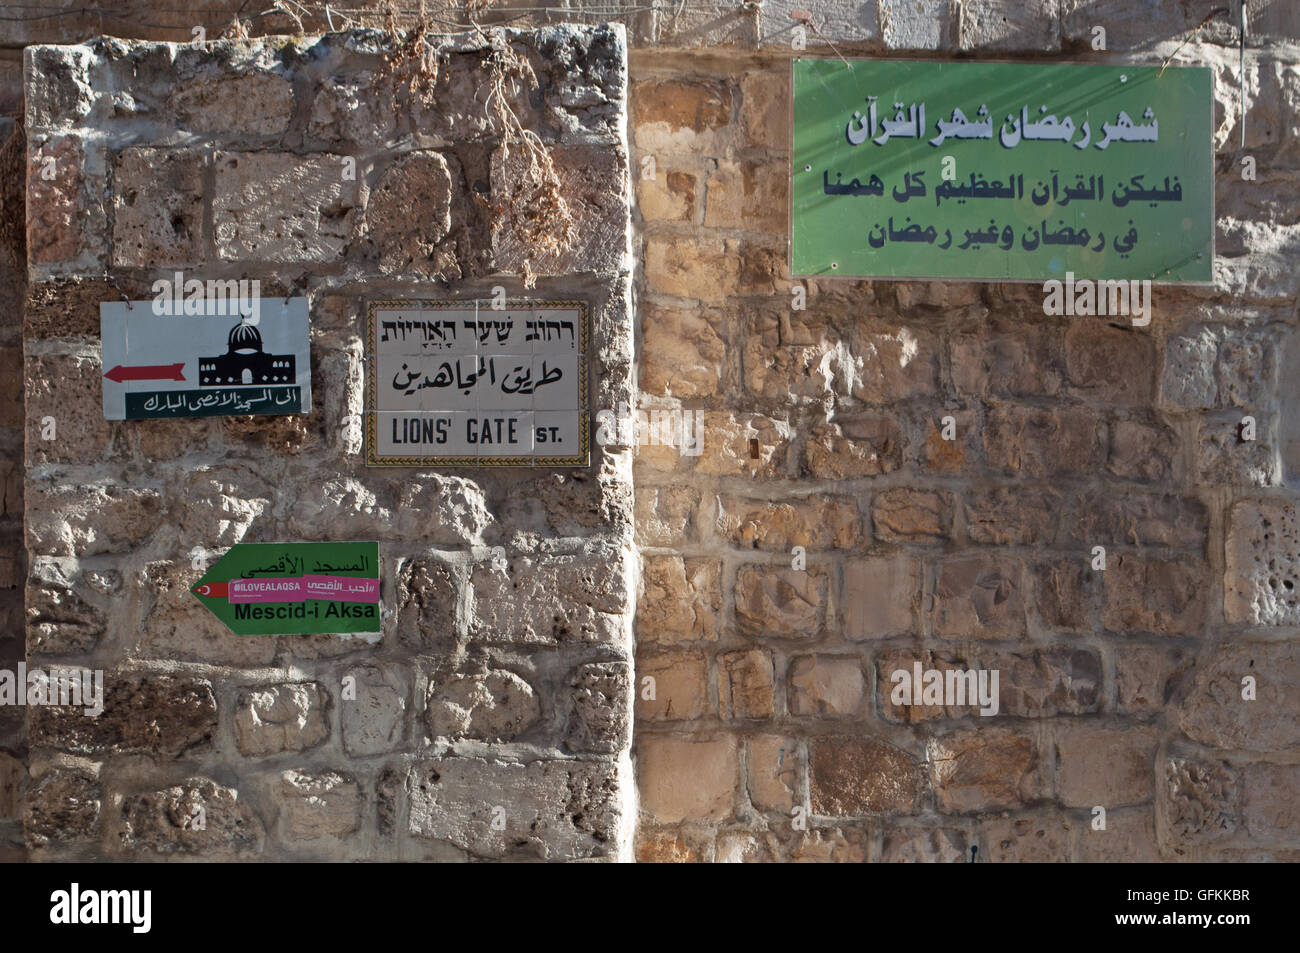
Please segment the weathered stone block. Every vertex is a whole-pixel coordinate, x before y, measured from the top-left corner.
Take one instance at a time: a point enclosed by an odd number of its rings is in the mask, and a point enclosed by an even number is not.
[[[29,146],[26,234],[28,260],[34,264],[49,264],[76,259],[84,246],[96,240],[95,225],[100,216],[87,214],[84,144],[78,137],[67,136]],[[107,254],[105,248],[97,251],[101,257]],[[88,227],[92,234],[85,234]]]
[[[637,832],[636,855],[638,863],[699,863],[699,856],[682,835],[666,831],[648,831],[640,827]]]
[[[643,263],[650,292],[715,303],[725,303],[736,294],[740,280],[739,246],[736,241],[704,238],[685,238],[651,235],[646,238]]]
[[[124,797],[121,811],[121,845],[128,851],[144,851],[160,854],[199,854],[215,858],[261,854],[265,833],[263,824],[246,802],[241,802],[237,790],[222,786],[210,779],[195,777],[173,787]]]
[[[410,646],[433,646],[453,639],[456,631],[457,588],[450,564],[434,558],[415,558],[402,563],[398,573],[398,603],[396,629],[400,642]]]
[[[756,809],[789,815],[798,796],[799,756],[793,739],[776,735],[757,735],[746,741],[746,788],[751,802]]]
[[[1198,422],[1195,444],[1195,471],[1197,483],[1214,486],[1265,487],[1282,483],[1281,461],[1272,435],[1277,430],[1268,416],[1260,415],[1256,418],[1257,437],[1251,439],[1243,439],[1243,417],[1239,411],[1225,413],[1207,416]]]
[[[1151,807],[1114,811],[1107,808],[1106,830],[1094,830],[1090,823],[1083,826],[1079,838],[1079,861],[1086,863],[1153,863],[1161,860],[1155,834],[1154,816]]]
[[[943,0],[877,0],[880,28],[880,38],[889,49],[910,49],[939,50],[952,24],[952,12],[949,4]]]
[[[249,64],[239,71],[225,69],[214,62],[206,69],[183,71],[180,84],[168,101],[168,110],[178,117],[183,126],[196,132],[243,136],[279,136],[287,130],[294,106],[293,90],[288,76]],[[257,66],[267,65],[268,55]]]
[[[618,791],[613,765],[601,762],[565,761],[535,761],[523,764],[465,758],[447,758],[415,764],[411,771],[409,833],[449,843],[480,857],[534,855],[545,859],[564,860],[602,856],[615,852],[620,821]]]
[[[1060,495],[1050,491],[1026,489],[1018,487],[997,487],[974,491],[968,498],[964,509],[968,535],[973,542],[1000,545],[1025,545],[1044,546],[1053,543],[1056,533],[1056,519],[1061,507]]]
[[[1096,471],[1101,461],[1100,422],[1091,410],[1071,407],[1054,409],[1001,405],[988,410],[984,434],[984,449],[990,467],[1008,474],[1040,479]]]
[[[846,417],[838,416],[824,425],[816,427],[809,435],[806,451],[806,471],[814,478],[835,480],[878,475],[892,472],[902,466],[905,447],[905,440],[899,424],[891,418],[879,415],[859,415]]]
[[[206,679],[184,676],[106,672],[104,676],[104,710],[98,717],[87,717],[82,707],[38,707],[29,712],[30,741],[33,746],[57,748],[78,753],[145,753],[161,759],[175,759],[210,743],[217,725],[217,704],[211,683]]]
[[[987,650],[976,653],[893,650],[877,658],[877,696],[880,700],[882,717],[893,722],[917,723],[929,720],[975,716],[981,706],[975,702],[963,705],[925,705],[914,700],[911,706],[893,705],[891,695],[893,673],[901,671],[912,677],[916,663],[920,662],[923,671],[932,669],[947,673],[951,670],[998,672],[997,715],[1038,718],[1064,714],[1077,715],[1098,710],[1102,679],[1101,658],[1095,650],[1054,645],[1047,648],[1012,652]]]
[[[774,672],[771,654],[767,650],[753,649],[719,655],[717,659],[719,714],[724,719],[768,718],[774,714]]]
[[[1207,621],[1207,589],[1206,566],[1196,559],[1162,559],[1122,554],[1109,557],[1105,574],[1105,603],[1102,616],[1103,626],[1115,632],[1184,635],[1200,631]]]
[[[240,541],[256,519],[270,506],[275,490],[268,481],[249,466],[230,466],[189,470],[170,487],[168,523],[173,525],[179,539],[177,548],[190,549],[192,540],[202,540],[204,546],[214,548],[232,545]]]
[[[903,750],[883,742],[842,736],[821,736],[811,740],[809,758],[810,806],[813,814],[828,816],[853,816],[871,814],[915,813],[921,788],[921,767],[913,757]]]
[[[1155,350],[1152,338],[1145,329],[1117,327],[1102,319],[1075,319],[1066,334],[1066,362],[1069,379],[1074,390],[1078,393],[1099,398],[1110,404],[1129,405],[1150,403],[1153,395],[1155,372]]]
[[[801,546],[807,550],[850,549],[858,547],[863,541],[862,521],[852,500],[822,497],[814,500],[766,503],[733,496],[718,497],[716,525],[718,534],[740,548],[789,553],[794,546]]]
[[[699,491],[689,486],[638,486],[635,496],[637,543],[642,546],[676,546],[694,537],[696,529],[696,518],[701,496]]]
[[[453,185],[446,161],[438,152],[412,152],[401,156],[385,171],[370,193],[364,216],[366,237],[381,272],[388,274],[413,274],[428,277],[456,277],[460,274],[454,251],[441,247],[452,226],[451,205]]]
[[[1157,815],[1167,835],[1177,843],[1193,845],[1220,840],[1236,832],[1240,825],[1241,779],[1236,770],[1226,763],[1171,757],[1164,763],[1161,790],[1163,809]]]
[[[1038,614],[1045,624],[1054,629],[1076,632],[1089,630],[1092,608],[1100,582],[1095,571],[1090,568],[1090,557],[1077,556],[1043,562],[1033,568],[1036,586]]]
[[[1067,818],[1050,816],[1041,818],[994,819],[985,827],[984,837],[987,848],[982,858],[993,863],[1062,863],[1070,861],[1070,847],[1075,824]]]
[[[873,859],[872,832],[869,825],[864,824],[860,827],[820,827],[814,830],[796,833],[784,857],[774,856],[771,860],[783,860],[790,863],[868,863]]]
[[[92,837],[98,827],[101,810],[102,794],[98,780],[80,772],[59,770],[50,772],[28,786],[23,820],[26,839],[30,847],[44,846],[54,842],[74,841]]]
[[[788,422],[758,415],[706,411],[705,415],[701,451],[695,466],[696,473],[720,475],[740,475],[771,477],[784,472],[794,430]]]
[[[280,809],[279,823],[281,834],[287,841],[310,841],[326,837],[343,838],[360,827],[362,796],[358,782],[351,776],[332,771],[310,772],[292,769],[281,773],[276,794]]]
[[[89,113],[94,102],[95,92],[91,84],[90,69],[94,59],[92,51],[84,46],[43,46],[30,46],[25,52],[25,72],[42,77],[42,82],[32,84],[27,91],[27,120],[33,129],[74,123]]]
[[[784,70],[777,69],[767,70],[756,69],[746,71],[740,82],[741,100],[739,118],[742,135],[747,146],[782,151],[788,149],[790,140],[791,93],[789,79]]]
[[[188,561],[149,563],[133,580],[145,592],[143,629],[135,648],[141,657],[202,662],[249,667],[270,664],[275,657],[276,645],[273,638],[252,638],[236,635],[201,604],[190,590],[205,570],[194,569]],[[211,554],[207,565],[214,564],[218,556]]]
[[[1163,402],[1174,407],[1196,409],[1239,408],[1248,413],[1259,410],[1269,398],[1277,371],[1277,353],[1270,335],[1263,330],[1217,326],[1204,326],[1172,338],[1167,341],[1162,391]]]
[[[1132,644],[1120,644],[1113,646],[1117,709],[1122,712],[1143,713],[1162,711],[1167,707],[1179,678],[1192,661],[1192,655],[1186,648],[1175,646]]]
[[[843,634],[854,641],[909,634],[913,631],[916,610],[921,598],[921,578],[917,561],[901,554],[888,557],[846,561],[843,565],[843,580],[840,599],[843,616]]]
[[[720,82],[663,80],[633,83],[631,94],[635,143],[642,153],[671,153],[717,155],[721,146],[729,139],[733,110],[733,94],[730,87]]]
[[[1259,625],[1282,625],[1300,623],[1300,577],[1292,569],[1300,559],[1300,521],[1292,504],[1284,499],[1243,500],[1233,506],[1228,517],[1226,552],[1224,609],[1226,620],[1231,623],[1243,622]]]
[[[1038,51],[1054,53],[1061,49],[1061,22],[1057,4],[1050,2],[1026,2],[1022,0],[992,0],[979,5],[962,9],[957,19],[960,24],[959,43],[961,50],[1004,51]]]
[[[549,232],[538,232],[538,216],[547,210],[545,186],[539,182],[531,159],[517,146],[505,158],[500,150],[492,154],[491,189],[499,210],[491,225],[494,270],[512,274],[532,273],[539,275],[564,275],[582,271],[611,276],[622,269],[628,253],[627,157],[620,146],[554,146],[550,148],[559,193],[575,225],[572,242],[548,247]]]
[[[924,436],[924,442],[918,448],[918,466],[924,472],[939,474],[963,474],[980,458],[982,442],[982,423],[977,412],[973,409],[946,406],[925,412],[919,422],[919,427]],[[954,431],[947,428],[945,417],[953,417]]]
[[[405,673],[395,666],[363,665],[344,670],[344,679],[351,678],[354,694],[340,692],[340,730],[344,749],[350,756],[364,756],[385,753],[397,749],[404,739],[407,701],[410,690]]]
[[[0,818],[11,819],[20,816],[23,802],[23,790],[27,780],[28,770],[26,762],[6,752],[0,752]]]
[[[565,743],[567,750],[609,753],[623,750],[629,741],[631,725],[632,679],[630,668],[626,662],[592,662],[580,666],[570,675],[569,688],[572,707],[566,727]]]
[[[885,831],[883,844],[882,861],[892,863],[957,863],[969,861],[966,835],[958,830],[943,828],[925,829],[898,828]]]
[[[815,716],[825,719],[861,717],[867,703],[868,687],[860,660],[857,656],[839,657],[821,654],[797,657],[791,660],[788,675],[788,703],[790,714],[798,716]]]
[[[1037,747],[1032,739],[1004,729],[975,729],[956,732],[930,741],[926,749],[932,783],[940,810],[947,812],[985,811],[1018,808],[1038,798],[1042,784]]]
[[[49,463],[93,464],[100,462],[112,443],[116,425],[103,419],[101,368],[99,361],[78,355],[32,354],[27,357],[25,371],[15,368],[17,380],[26,377],[25,407],[27,418],[25,445],[28,464]],[[20,395],[14,406],[24,409],[24,398]]]
[[[1023,567],[1019,561],[1002,557],[977,555],[948,560],[937,566],[929,615],[933,631],[940,636],[962,638],[1018,638],[1024,635],[1026,628]]]
[[[679,556],[645,556],[642,563],[641,578],[642,591],[638,599],[636,622],[638,640],[666,643],[717,639],[717,617],[721,606],[720,561],[712,559],[684,559]]]
[[[490,741],[510,741],[526,733],[540,718],[540,703],[535,689],[516,673],[502,669],[493,669],[482,672],[451,674],[430,679],[425,717],[428,730],[434,738],[467,738]]]
[[[1196,498],[1170,495],[1120,494],[1110,490],[1081,493],[1077,499],[1074,519],[1067,523],[1069,539],[1082,545],[1090,551],[1093,546],[1154,546],[1203,551],[1207,543],[1209,519],[1206,505]]]
[[[781,233],[786,231],[789,200],[789,177],[785,168],[767,161],[722,159],[707,180],[704,222],[705,228],[732,228]]]
[[[849,337],[848,346],[853,359],[854,378],[851,390],[854,397],[868,403],[884,403],[937,393],[939,384],[939,362],[940,344],[935,334],[923,328],[907,327],[891,327],[878,322],[854,322]]]
[[[1056,396],[1066,379],[1061,329],[1037,321],[1026,323],[991,319],[988,330],[952,336],[949,343],[953,381],[958,392],[975,396],[990,394],[1003,397]]]
[[[1172,474],[1177,443],[1173,430],[1158,421],[1145,421],[1137,419],[1120,419],[1111,424],[1107,469],[1116,476],[1141,482],[1164,483]]]
[[[725,377],[726,342],[718,332],[723,323],[716,318],[696,312],[648,305],[642,309],[643,333],[643,352],[639,380],[640,389],[647,394],[666,397],[691,398],[716,394]]]
[[[1241,768],[1242,790],[1241,816],[1246,832],[1254,839],[1267,842],[1281,842],[1292,841],[1300,831],[1300,809],[1297,805],[1295,794],[1300,788],[1300,765],[1290,764],[1283,765],[1251,764]]]
[[[646,678],[653,679],[654,695],[651,699],[644,688],[637,694],[635,703],[637,718],[649,721],[699,719],[709,707],[707,662],[703,656],[693,655],[672,655],[638,656],[636,664],[638,681],[644,687]]]
[[[246,756],[261,756],[288,751],[304,751],[322,744],[330,737],[329,696],[323,686],[314,682],[278,684],[246,689],[240,692],[234,719],[235,740],[239,751]]]
[[[27,626],[27,653],[32,656],[89,653],[97,646],[107,627],[107,613],[86,599],[94,599],[89,582],[75,567],[72,560],[38,558],[30,563],[25,598]]]
[[[768,636],[782,638],[817,638],[825,625],[827,578],[824,570],[811,566],[806,571],[765,565],[750,565],[739,568],[735,586],[736,624],[741,633],[751,637]]]
[[[656,161],[656,176],[648,177],[644,173],[636,175],[637,206],[644,221],[648,223],[665,221],[688,222],[694,219],[698,189],[696,175],[679,169],[659,169]]]
[[[953,514],[952,496],[945,491],[896,488],[876,494],[872,501],[871,511],[875,537],[886,542],[936,542],[950,537]]]
[[[819,312],[790,312],[777,307],[754,308],[746,317],[741,360],[743,382],[747,390],[757,396],[787,402],[808,404],[821,402],[831,395],[845,396],[849,393],[854,373],[852,362],[846,352],[842,333]]]
[[[1179,725],[1190,738],[1216,748],[1243,749],[1263,752],[1288,750],[1300,744],[1300,647],[1293,643],[1234,643],[1218,647],[1207,656],[1197,659],[1193,680],[1178,711]],[[1244,699],[1246,677],[1254,678],[1255,700]]]
[[[319,140],[357,143],[372,148],[387,143],[395,132],[397,108],[392,84],[366,69],[347,74],[327,76],[316,90],[307,126],[308,135]]]
[[[339,258],[353,234],[357,184],[344,178],[343,156],[303,156],[287,153],[218,152],[214,155],[215,187],[212,212],[217,254],[224,261],[331,262]]]
[[[205,158],[197,151],[134,146],[118,154],[114,174],[113,264],[120,267],[179,266],[203,261],[206,252],[203,220]]]
[[[30,555],[71,556],[83,557],[106,553],[124,553],[137,546],[157,529],[163,514],[163,499],[158,490],[150,487],[123,487],[99,484],[81,485],[48,485],[29,482],[25,491],[27,548]]]
[[[478,563],[471,572],[471,611],[468,634],[477,641],[492,642],[558,644],[578,642],[623,644],[628,640],[630,594],[628,590],[629,575],[624,566],[628,553],[607,544],[600,549],[584,554],[510,557],[507,570],[493,569],[490,564]]]
[[[663,823],[721,820],[731,814],[733,800],[739,779],[739,761],[735,737],[727,736],[714,740],[690,740],[658,735],[640,735],[636,743],[638,788],[641,809],[657,821]]]
[[[1120,729],[1069,726],[1057,729],[1056,754],[1058,764],[1057,793],[1062,803],[1071,807],[1105,806],[1108,811],[1113,807],[1146,802],[1154,795],[1155,753],[1159,738],[1153,729],[1139,726]]]

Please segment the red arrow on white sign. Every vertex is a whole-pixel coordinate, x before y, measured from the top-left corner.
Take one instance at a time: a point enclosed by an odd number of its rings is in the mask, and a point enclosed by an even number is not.
[[[129,366],[117,365],[107,372],[103,376],[117,383],[135,380],[163,380],[184,381],[183,371],[184,362],[174,364]]]

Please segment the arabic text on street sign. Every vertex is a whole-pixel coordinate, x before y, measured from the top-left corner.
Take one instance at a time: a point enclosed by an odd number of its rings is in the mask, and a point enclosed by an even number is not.
[[[368,310],[367,357],[366,461],[369,465],[520,466],[586,466],[589,460],[588,365],[589,318],[585,301],[508,301],[498,310],[488,301],[446,301],[412,300],[372,302]]]
[[[380,632],[378,542],[333,542],[325,543],[236,543],[190,590],[204,605],[236,635],[343,633],[371,633]]]
[[[226,415],[310,413],[311,407],[309,332],[306,298],[257,300],[258,307],[245,314],[223,301],[202,303],[199,313],[159,313],[154,301],[104,302],[100,304],[103,371],[103,408],[105,419],[113,420]]]
[[[812,276],[1045,280],[1066,276],[1208,283],[1213,279],[1212,77],[1209,69],[1057,64],[1003,64],[801,59],[793,63],[792,272]]]

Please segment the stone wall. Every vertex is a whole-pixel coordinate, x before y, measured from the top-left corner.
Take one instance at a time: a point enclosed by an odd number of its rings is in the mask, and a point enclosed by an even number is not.
[[[26,509],[28,665],[105,669],[105,713],[94,719],[74,709],[31,708],[26,833],[35,858],[615,859],[630,844],[629,679],[634,575],[629,449],[595,447],[590,469],[424,471],[363,466],[361,429],[365,300],[398,297],[489,298],[498,284],[511,296],[583,297],[592,307],[592,406],[632,399],[625,46],[621,27],[555,29],[443,40],[433,74],[389,70],[390,43],[374,32],[187,46],[113,40],[27,48],[29,278],[26,321]],[[101,413],[98,302],[151,299],[150,282],[177,269],[192,277],[260,279],[263,294],[309,297],[314,408],[309,415],[107,422]],[[239,637],[228,632],[188,591],[204,566],[237,541],[380,540],[382,636]],[[504,78],[510,109],[550,149],[581,238],[570,250],[548,254],[520,240],[516,158],[483,96],[507,45],[535,69],[537,84]],[[340,691],[346,675],[356,678],[355,700]],[[186,823],[200,806],[207,819],[203,830]],[[537,281],[526,293],[519,277],[529,266]]]
[[[35,131],[78,167],[80,129],[94,128],[88,191],[49,190],[31,215],[44,249],[59,245],[63,221],[98,230],[87,244],[35,263],[27,326],[29,378],[57,361],[78,457],[53,456],[29,431],[53,398],[28,389],[29,639],[117,667],[120,697],[137,710],[174,712],[165,737],[147,719],[107,721],[98,739],[56,723],[35,722],[27,832],[38,856],[450,857],[616,855],[630,843],[630,813],[600,826],[605,842],[575,824],[569,802],[626,805],[631,793],[621,759],[634,690],[638,860],[970,860],[1279,860],[1300,859],[1293,800],[1300,783],[1300,636],[1294,599],[1300,416],[1296,403],[1296,135],[1300,128],[1300,20],[1284,0],[1251,2],[1244,149],[1233,24],[1202,5],[1151,0],[768,0],[763,4],[646,6],[631,0],[623,17],[584,15],[582,2],[534,18],[620,19],[630,42],[631,153],[611,151],[633,174],[637,381],[644,410],[703,412],[703,454],[641,445],[634,470],[639,585],[629,568],[632,489],[622,448],[599,448],[590,477],[424,474],[411,485],[356,465],[357,302],[372,290],[413,288],[408,276],[380,273],[368,212],[376,184],[403,154],[433,149],[486,169],[478,143],[409,142],[403,106],[387,129],[365,51],[295,40],[346,67],[341,90],[299,60],[257,63],[258,48],[219,46],[137,66],[149,46],[91,45],[84,67],[158,77],[189,63],[182,80],[116,103],[56,79],[55,110],[87,113]],[[808,309],[794,312],[786,257],[790,43],[802,8],[813,12],[805,54],[1204,64],[1215,69],[1217,265],[1214,289],[1158,287],[1149,328],[1044,317],[1037,285],[806,281]],[[194,150],[294,154],[287,167],[316,169],[294,187],[312,195],[337,185],[309,156],[356,154],[367,172],[356,197],[328,192],[334,269],[310,266],[318,410],[306,420],[140,425],[99,420],[96,301],[140,295],[181,222],[198,222],[187,264],[277,277],[286,293],[309,267],[292,256],[253,264],[222,255],[216,229],[222,167],[184,160]],[[346,533],[386,540],[388,618],[380,645],[357,647],[337,639],[234,640],[197,612],[186,592],[190,545]],[[0,25],[0,108],[22,100],[13,63],[22,46],[109,34],[187,41],[195,24],[215,34],[230,18],[223,3],[165,16],[128,3],[108,22],[64,0],[48,0],[66,15]],[[918,660],[928,667],[999,668],[1001,713],[903,711],[888,705],[887,672]],[[611,302],[599,408],[630,400],[624,283],[582,275]],[[514,791],[513,816],[559,818],[515,854],[482,833],[485,789]],[[116,205],[119,170],[168,181],[165,228]],[[199,801],[226,819],[219,835],[189,843],[165,822]],[[507,544],[516,599],[504,603],[473,546]],[[342,672],[363,670],[372,719],[357,724],[337,700]],[[576,646],[530,598],[551,587],[589,641]],[[226,72],[285,122],[227,107]],[[243,128],[174,126],[173,102]],[[110,262],[116,237],[149,246],[147,258]],[[295,30],[252,2],[253,33]],[[461,294],[494,283],[459,257]],[[502,739],[495,727],[535,710],[524,736]],[[636,674],[627,669],[627,616],[635,599]],[[1244,676],[1258,679],[1258,701],[1240,699]],[[1091,570],[1092,547],[1107,548],[1107,570]],[[1107,808],[1107,831],[1092,830],[1093,807]],[[1108,53],[1092,49],[1093,27],[1106,29]],[[1240,439],[1243,416],[1256,419],[1257,440]],[[463,717],[470,697],[500,705]],[[956,441],[938,432],[942,416],[956,419]],[[1240,177],[1245,155],[1258,163],[1254,182]]]
[[[24,181],[25,151],[22,128],[0,118],[0,382],[0,526],[0,669],[14,672],[25,657],[23,613],[23,589],[25,577],[22,492],[23,484],[22,315],[26,282]],[[0,861],[20,858],[24,852],[21,822],[22,797],[26,770],[25,721],[22,708],[0,707]]]
[[[701,456],[643,444],[635,464],[637,534],[645,564],[638,607],[635,748],[641,809],[637,851],[640,860],[793,861],[1058,860],[1297,859],[1300,834],[1292,804],[1300,781],[1300,646],[1291,565],[1300,528],[1294,492],[1300,470],[1293,433],[1297,273],[1295,138],[1300,119],[1300,45],[1272,41],[1249,55],[1247,147],[1241,148],[1234,49],[1196,41],[1178,59],[1215,68],[1218,259],[1214,289],[1156,286],[1150,327],[1044,316],[1042,287],[1028,284],[806,280],[807,310],[795,310],[787,263],[790,56],[633,53],[633,169],[656,171],[635,181],[641,242],[639,384],[643,408],[703,410],[706,422]],[[888,674],[922,667],[1000,670],[1000,714],[890,705]],[[1137,45],[1118,6],[1106,9],[1112,42],[1141,47],[1105,61],[1157,63],[1178,45],[1148,31]],[[1062,23],[1045,24],[1046,49],[1063,46]],[[1241,700],[1244,676],[1258,679],[1259,701]],[[1242,181],[1241,157],[1257,160],[1258,180]],[[1241,440],[1243,416],[1256,418],[1257,440]],[[1106,571],[1091,569],[1092,547],[1106,547]],[[1107,830],[1092,829],[1094,806],[1107,808]],[[943,417],[956,419],[955,441],[941,436]],[[971,49],[943,33],[938,49]]]

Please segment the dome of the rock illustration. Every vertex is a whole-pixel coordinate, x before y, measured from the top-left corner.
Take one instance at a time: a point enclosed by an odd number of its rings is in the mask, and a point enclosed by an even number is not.
[[[232,328],[228,336],[228,345],[231,351],[248,352],[262,352],[262,339],[259,331],[255,326],[242,321]]]

